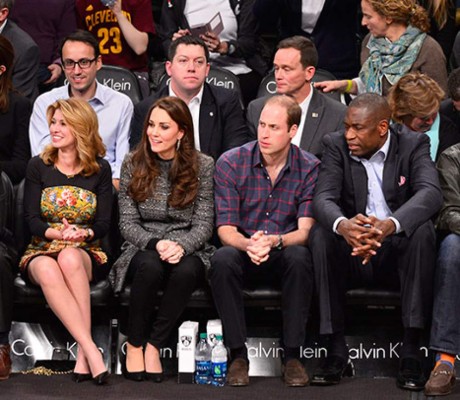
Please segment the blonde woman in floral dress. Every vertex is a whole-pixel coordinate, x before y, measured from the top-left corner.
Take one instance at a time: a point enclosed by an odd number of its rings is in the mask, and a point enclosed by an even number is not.
[[[25,201],[25,215],[33,238],[20,262],[20,267],[23,277],[32,283],[40,286],[50,307],[78,343],[78,352],[73,377],[74,382],[93,379],[97,385],[107,382],[108,373],[101,354],[91,336],[91,323],[89,282],[102,279],[108,272],[107,256],[100,247],[99,239],[107,233],[110,221],[112,197],[111,166],[102,158],[105,154],[105,149],[98,132],[98,121],[95,112],[86,102],[75,99],[57,101],[48,107],[47,117],[50,128],[51,144],[46,147],[41,155],[31,159],[26,172]]]

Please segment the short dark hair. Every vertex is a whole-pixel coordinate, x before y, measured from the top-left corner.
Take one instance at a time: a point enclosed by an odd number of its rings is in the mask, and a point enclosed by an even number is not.
[[[348,108],[351,109],[352,108],[365,109],[374,116],[376,120],[385,120],[389,121],[391,117],[391,111],[388,102],[385,97],[375,93],[364,93],[354,98],[349,104]]]
[[[12,7],[13,8],[15,1],[16,0],[0,0],[0,8],[6,8],[11,11]]]
[[[293,96],[286,94],[278,94],[268,98],[265,103],[264,107],[269,104],[278,104],[286,109],[287,117],[287,124],[289,129],[294,125],[300,126],[302,110]]]
[[[100,53],[98,40],[89,32],[84,30],[79,29],[75,31],[64,37],[61,43],[59,51],[62,60],[62,50],[66,42],[70,41],[77,42],[82,42],[87,44],[94,49],[95,58],[99,57]]]
[[[460,67],[452,71],[451,72],[448,79],[448,95],[451,99],[455,101],[459,101],[460,99]]]
[[[190,35],[185,35],[171,42],[168,51],[168,61],[172,61],[175,55],[176,55],[177,47],[182,44],[187,45],[197,45],[203,48],[205,54],[206,62],[209,62],[209,51],[206,45],[203,40],[197,37]]]
[[[318,63],[318,53],[316,48],[313,42],[309,39],[305,37],[301,36],[294,36],[287,38],[280,41],[277,47],[277,50],[281,49],[294,48],[300,52],[301,59],[301,63],[304,68],[311,66],[316,67]]]

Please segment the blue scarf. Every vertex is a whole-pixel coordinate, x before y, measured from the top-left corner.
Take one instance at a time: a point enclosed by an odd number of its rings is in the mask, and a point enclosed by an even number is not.
[[[359,76],[361,80],[366,86],[366,92],[370,92],[382,94],[382,80],[384,76],[392,86],[406,73],[410,70],[418,55],[426,35],[417,28],[409,25],[404,34],[396,42],[391,42],[384,37],[377,38],[372,35],[367,45],[370,51],[369,56],[362,66]]]

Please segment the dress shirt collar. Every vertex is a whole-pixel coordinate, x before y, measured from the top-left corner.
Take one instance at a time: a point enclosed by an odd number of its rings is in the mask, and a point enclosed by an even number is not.
[[[202,98],[203,96],[204,86],[203,84],[200,90],[195,97],[194,97],[190,100],[189,104],[191,104],[195,102],[198,102],[199,105],[201,105]],[[179,97],[173,90],[171,85],[169,82],[169,95],[175,97]]]
[[[254,147],[253,159],[252,163],[253,167],[262,167],[264,166],[258,142],[257,142]],[[282,170],[283,171],[291,167],[292,159],[293,147],[294,147],[291,143],[287,158],[286,163]]]

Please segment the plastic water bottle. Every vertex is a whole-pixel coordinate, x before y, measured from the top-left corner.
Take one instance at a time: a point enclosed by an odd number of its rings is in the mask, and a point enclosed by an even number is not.
[[[211,384],[211,349],[207,341],[207,333],[200,333],[200,340],[197,345],[195,353],[195,383],[204,385]]]
[[[222,335],[216,335],[217,342],[216,346],[212,350],[212,355],[211,359],[212,369],[212,382],[211,382],[213,386],[224,386],[226,381],[227,369],[227,351],[223,343],[222,339]]]

